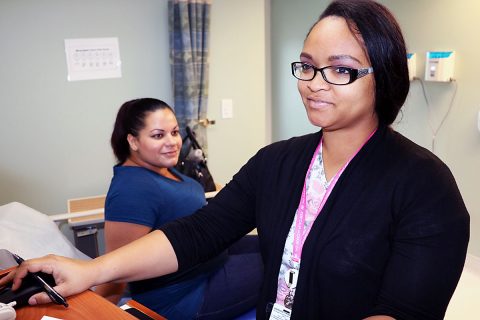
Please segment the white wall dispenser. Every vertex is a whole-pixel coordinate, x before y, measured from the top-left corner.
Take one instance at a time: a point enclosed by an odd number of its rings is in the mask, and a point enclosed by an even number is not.
[[[455,53],[454,51],[428,51],[426,55],[425,80],[427,81],[448,82],[453,80],[454,63]]]
[[[412,81],[416,78],[416,54],[414,53],[407,53],[407,61],[409,76],[409,80]]]

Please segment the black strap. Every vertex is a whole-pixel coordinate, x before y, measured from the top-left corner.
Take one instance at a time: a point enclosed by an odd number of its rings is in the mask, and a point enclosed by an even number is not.
[[[192,147],[195,149],[201,149],[201,147],[196,138],[193,132],[189,126],[186,126],[186,131],[187,135],[186,136],[183,140],[184,144],[186,140],[186,139],[190,139]]]

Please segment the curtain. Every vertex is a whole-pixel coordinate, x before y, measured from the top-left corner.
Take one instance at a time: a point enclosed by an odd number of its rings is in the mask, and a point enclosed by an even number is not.
[[[197,124],[199,119],[206,119],[207,109],[209,64],[208,60],[210,16],[211,0],[168,0],[169,17],[170,59],[175,111],[182,135],[185,136],[185,127],[189,126],[195,131],[197,139],[205,152],[207,147],[206,140],[206,127]]]

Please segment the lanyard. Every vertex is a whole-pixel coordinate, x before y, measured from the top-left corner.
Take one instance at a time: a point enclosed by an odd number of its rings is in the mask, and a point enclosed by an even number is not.
[[[324,194],[313,220],[308,227],[305,227],[305,220],[307,212],[307,199],[306,190],[307,178],[322,146],[323,136],[322,137],[309,166],[305,179],[299,206],[297,212],[294,234],[292,257],[292,261],[297,268],[298,268],[304,243],[317,217],[323,208],[324,204],[328,199],[340,176],[350,162],[370,139],[376,131],[375,129],[347,162],[341,168],[332,179]]]

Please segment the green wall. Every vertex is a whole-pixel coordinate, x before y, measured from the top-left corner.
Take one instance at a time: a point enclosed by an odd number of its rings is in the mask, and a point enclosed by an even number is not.
[[[163,0],[88,0],[77,2],[58,0],[1,0],[0,5],[0,38],[2,42],[0,57],[2,64],[0,75],[0,151],[0,205],[16,200],[45,214],[64,213],[67,209],[67,199],[105,194],[111,178],[114,161],[109,140],[117,110],[124,101],[140,97],[156,97],[173,105],[170,79],[167,1]],[[240,2],[232,0],[222,0],[213,2],[211,17],[210,95],[208,117],[218,123],[208,129],[209,149],[209,166],[216,181],[225,184],[247,159],[266,143],[267,72],[265,68],[268,1],[248,0]],[[64,46],[64,38],[118,37],[122,64],[122,78],[115,79],[68,82]],[[233,99],[235,116],[231,119],[221,119],[221,99]]]
[[[15,201],[21,202],[39,211],[50,214],[66,212],[66,199],[106,193],[112,172],[114,161],[109,144],[109,139],[116,113],[121,103],[129,99],[146,96],[158,97],[172,103],[168,62],[168,25],[165,17],[166,1],[142,1],[141,8],[136,1],[94,0],[76,2],[56,0],[40,1],[28,0],[2,0],[0,4],[0,40],[2,38],[0,84],[0,149],[2,153],[0,160],[0,204]],[[64,43],[66,38],[91,38],[96,37],[118,37],[122,64],[122,78],[115,79],[68,82]]]

